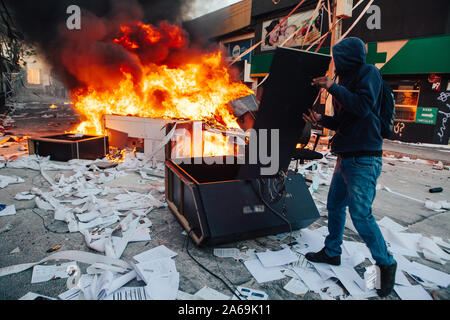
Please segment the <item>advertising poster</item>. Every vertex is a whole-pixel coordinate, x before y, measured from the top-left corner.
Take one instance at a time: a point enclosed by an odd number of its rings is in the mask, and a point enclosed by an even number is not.
[[[312,20],[311,25],[307,39],[305,39],[308,26],[308,22],[315,10],[310,10],[302,13],[294,14],[287,19],[281,26],[277,27],[278,24],[283,21],[284,17],[280,17],[263,23],[262,32],[262,39],[264,39],[268,33],[275,29],[275,31],[262,43],[261,48],[262,51],[273,50],[285,42],[298,28],[302,29],[283,46],[286,47],[292,47],[301,46],[302,44],[307,45],[311,44],[321,36],[321,29],[322,21],[321,16],[321,11],[319,10],[316,16]]]

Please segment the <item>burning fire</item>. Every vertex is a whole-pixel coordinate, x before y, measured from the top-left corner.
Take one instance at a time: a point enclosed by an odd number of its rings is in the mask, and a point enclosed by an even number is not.
[[[106,86],[99,87],[94,81],[88,81],[93,77],[89,73],[105,70],[105,66],[94,66],[90,68],[82,68],[76,78],[83,79],[86,85],[72,92],[72,97],[76,110],[88,119],[81,123],[75,131],[86,134],[103,134],[102,117],[106,114],[128,115],[153,118],[174,119],[207,120],[231,128],[238,128],[238,124],[228,105],[229,101],[254,93],[242,83],[233,82],[220,51],[199,54],[193,49],[187,47],[187,38],[185,32],[179,27],[163,22],[156,26],[139,23],[121,26],[119,35],[112,40],[115,45],[120,46],[129,53],[138,64],[139,68],[123,63],[116,72],[120,75],[118,79],[105,79]]]

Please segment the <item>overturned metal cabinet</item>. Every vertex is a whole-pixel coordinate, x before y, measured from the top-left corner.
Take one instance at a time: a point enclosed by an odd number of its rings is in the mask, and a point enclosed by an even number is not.
[[[178,164],[170,158],[166,163],[166,200],[172,212],[197,245],[212,245],[248,239],[295,230],[307,227],[319,218],[319,214],[302,176],[297,174],[288,174],[285,184],[286,191],[278,201],[272,203],[268,191],[268,180],[262,181],[254,179],[236,179],[240,165]],[[272,209],[283,214],[283,218],[274,213]],[[261,197],[270,204],[270,208],[264,204]]]
[[[83,159],[94,160],[103,158],[109,153],[108,137],[104,136],[99,136],[76,134],[72,134],[68,134],[54,135],[28,139],[28,146],[29,154],[36,154],[40,156],[50,156],[50,160],[59,161],[68,161],[72,159]]]

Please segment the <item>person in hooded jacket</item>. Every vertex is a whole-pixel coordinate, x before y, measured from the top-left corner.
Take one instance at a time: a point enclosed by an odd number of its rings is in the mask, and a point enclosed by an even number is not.
[[[375,197],[377,181],[382,169],[382,149],[383,139],[381,135],[379,115],[381,103],[382,78],[379,71],[375,66],[366,64],[366,49],[364,44],[359,38],[348,38],[341,41],[332,48],[332,54],[335,66],[336,74],[339,78],[339,85],[327,76],[313,79],[312,85],[324,88],[333,96],[334,116],[323,115],[310,110],[308,114],[303,114],[303,119],[314,125],[320,125],[336,132],[331,141],[331,152],[337,155],[337,161],[329,191],[327,202],[329,234],[326,238],[324,247],[320,252],[306,254],[306,258],[312,262],[327,263],[333,265],[340,265],[341,259],[343,238],[346,216],[346,208],[348,207],[353,224],[370,251],[373,258],[380,269],[381,287],[376,289],[379,297],[384,297],[390,294],[394,286],[397,264],[388,249],[382,234],[372,214],[372,204]]]

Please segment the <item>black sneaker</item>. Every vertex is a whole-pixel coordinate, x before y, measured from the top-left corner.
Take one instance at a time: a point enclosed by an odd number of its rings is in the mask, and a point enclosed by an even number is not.
[[[306,259],[312,262],[322,263],[326,263],[328,264],[337,266],[341,264],[341,261],[340,256],[330,257],[325,253],[325,246],[323,249],[316,253],[310,252],[305,255]]]
[[[377,289],[377,293],[380,297],[384,297],[388,296],[391,292],[394,286],[395,282],[395,276],[397,267],[397,263],[395,260],[393,264],[389,266],[385,266],[379,265],[380,271],[380,289]]]

